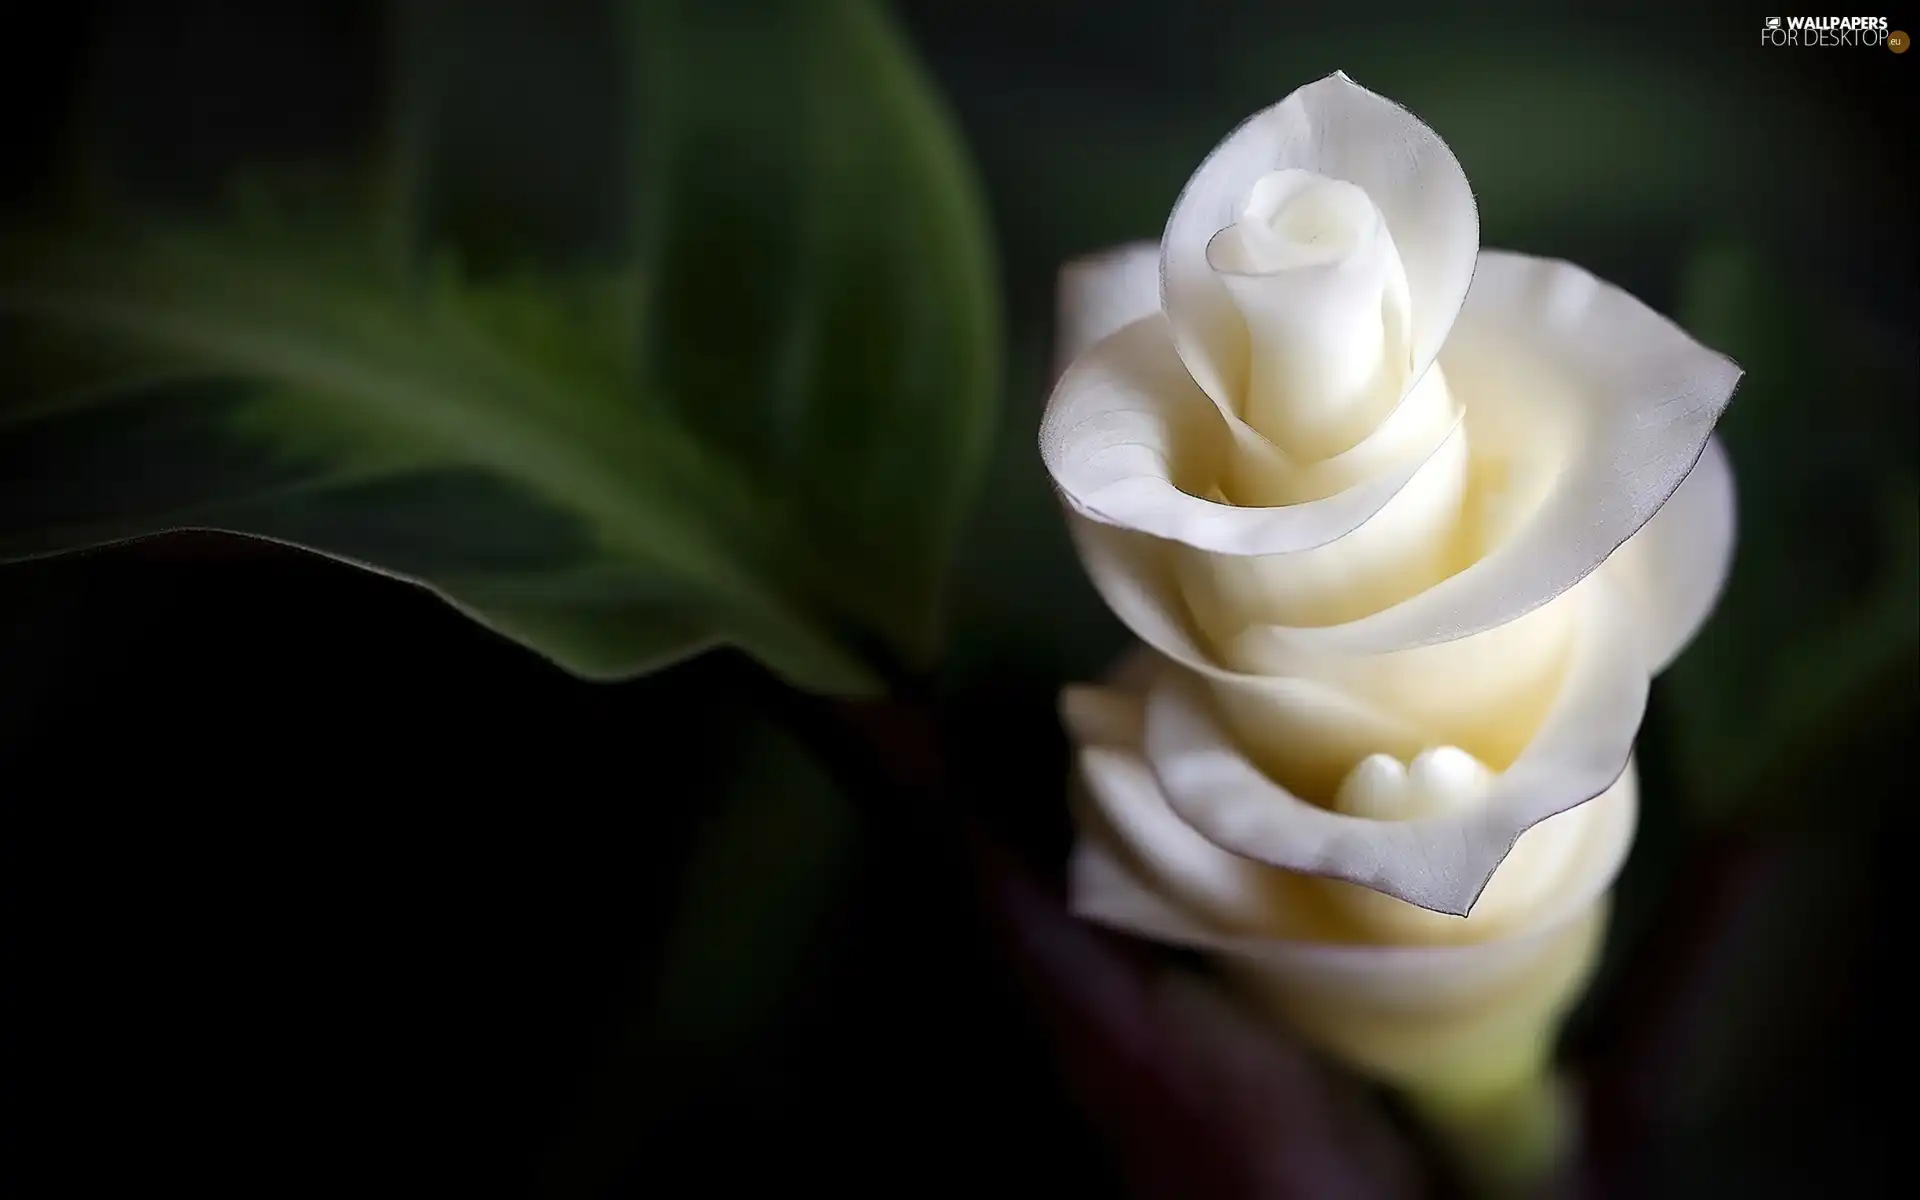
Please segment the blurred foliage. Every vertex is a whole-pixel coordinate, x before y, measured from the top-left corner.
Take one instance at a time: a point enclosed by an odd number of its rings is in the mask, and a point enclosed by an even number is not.
[[[298,554],[210,536],[156,540],[108,554],[67,555],[14,568],[0,594],[0,768],[13,783],[0,818],[0,944],[17,971],[7,983],[0,1194],[116,1195],[138,1179],[189,1178],[204,1196],[558,1196],[678,1152],[663,1125],[722,1102],[751,1122],[770,1083],[816,1077],[791,1063],[848,1004],[809,1001],[843,960],[845,877],[856,849],[851,814],[805,755],[755,707],[771,676],[730,650],[622,686],[588,687],[453,614],[424,592]]]
[[[581,1115],[548,1164],[541,1195],[557,1200],[605,1195],[645,1146],[669,1111],[701,1102],[738,1075],[751,1052],[761,1049],[782,1015],[820,974],[826,919],[853,849],[853,813],[805,751],[784,734],[747,715],[736,731],[717,801],[679,865],[679,885],[668,915],[671,933],[626,1025],[610,1038]]]
[[[1735,357],[1749,372],[1720,428],[1735,465],[1742,533],[1724,604],[1667,678],[1684,795],[1704,815],[1725,817],[1744,804],[1779,811],[1813,803],[1829,809],[1868,802],[1869,796],[1779,795],[1780,786],[1805,784],[1804,764],[1910,721],[1916,697],[1915,655],[1920,655],[1920,478],[1914,463],[1915,336],[1786,277],[1750,250],[1729,246],[1705,249],[1690,263],[1679,306],[1681,318],[1698,337]]]
[[[17,231],[0,246],[0,313],[15,318],[9,359],[43,369],[10,379],[0,450],[8,501],[0,551],[18,558],[184,527],[227,529],[290,542],[424,583],[464,610],[584,676],[627,677],[722,641],[744,646],[802,686],[843,693],[877,688],[868,655],[924,667],[935,652],[946,563],[991,427],[998,359],[989,255],[971,184],[934,101],[884,21],[859,0],[819,4],[613,4],[590,44],[617,46],[599,113],[559,112],[614,129],[590,193],[626,220],[591,264],[499,263],[491,242],[462,250],[459,192],[502,193],[484,186],[512,145],[487,120],[511,102],[523,133],[544,134],[523,79],[494,71],[503,52],[567,72],[538,52],[584,32],[531,7],[436,5],[410,14],[387,172],[370,190],[254,202],[219,225],[95,220]],[[541,171],[537,156],[504,162],[510,178]]]

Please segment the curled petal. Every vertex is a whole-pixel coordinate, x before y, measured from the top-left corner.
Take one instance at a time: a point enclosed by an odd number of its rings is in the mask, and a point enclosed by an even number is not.
[[[1163,891],[1149,883],[1150,875],[1126,862],[1111,840],[1084,833],[1074,843],[1068,867],[1068,884],[1071,906],[1075,914],[1148,939],[1200,948],[1227,935],[1168,897]]]
[[[1406,600],[1354,621],[1319,627],[1268,627],[1265,636],[1304,656],[1377,655],[1453,641],[1507,624],[1553,600],[1589,575],[1651,520],[1692,471],[1741,374],[1739,368],[1624,292],[1565,262],[1487,251],[1444,361],[1454,393],[1466,404],[1468,433],[1483,504],[1495,493],[1516,515],[1473,564]],[[1216,665],[1195,639],[1158,549],[1121,536],[1093,537],[1075,527],[1076,544],[1094,582],[1122,620],[1159,650],[1183,662]],[[1651,663],[1662,663],[1689,628],[1688,605],[1707,606],[1719,568],[1698,564],[1685,575],[1638,589],[1650,605],[1672,605],[1664,638],[1647,640]],[[1714,551],[1712,504],[1731,496],[1717,493],[1720,463],[1709,462],[1696,494],[1649,548],[1677,546],[1676,536],[1701,534],[1695,549]],[[1119,525],[1136,529],[1154,521],[1129,508]],[[1497,529],[1501,517],[1482,518]]]
[[[1146,870],[1198,911],[1235,928],[1267,929],[1266,913],[1286,906],[1273,903],[1274,871],[1266,865],[1237,857],[1205,840],[1170,810],[1140,751],[1144,730],[1144,698],[1166,661],[1148,651],[1137,651],[1122,661],[1104,684],[1071,686],[1062,693],[1062,716],[1078,752],[1079,775],[1088,811],[1082,813],[1082,827],[1101,830],[1131,850]]]
[[[1491,786],[1482,802],[1463,812],[1406,821],[1379,821],[1343,815],[1308,803],[1273,781],[1233,743],[1199,682],[1178,671],[1161,674],[1149,695],[1144,732],[1145,754],[1173,810],[1206,839],[1238,855],[1293,871],[1347,880],[1434,911],[1465,916],[1521,833],[1546,818],[1605,793],[1624,772],[1647,699],[1648,681],[1628,606],[1601,592],[1586,609],[1560,694],[1533,739]]]
[[[1154,537],[1120,526],[1079,515],[1077,505],[1067,516],[1068,531],[1091,581],[1111,611],[1148,645],[1184,666],[1209,675],[1238,676],[1219,665],[1203,645],[1188,616],[1169,563],[1169,546]]]
[[[1071,510],[1091,520],[1172,540],[1206,551],[1234,555],[1284,554],[1324,545],[1350,533],[1376,514],[1424,469],[1441,469],[1436,457],[1456,425],[1438,420],[1404,434],[1418,440],[1415,453],[1359,482],[1320,499],[1274,507],[1239,507],[1204,499],[1199,494],[1217,475],[1225,448],[1221,420],[1174,353],[1163,321],[1151,316],[1123,328],[1083,353],[1056,385],[1043,420],[1040,439],[1043,460]],[[1399,428],[1383,428],[1382,435],[1404,440]],[[1357,463],[1371,447],[1363,443],[1352,455]]]
[[[1078,751],[1079,778],[1085,803],[1079,819],[1084,836],[1113,843],[1154,885],[1216,930],[1310,941],[1397,942],[1406,928],[1420,929],[1410,940],[1421,942],[1486,940],[1491,930],[1503,935],[1552,921],[1566,904],[1580,905],[1599,892],[1618,865],[1638,794],[1629,771],[1601,798],[1580,807],[1581,824],[1568,866],[1552,868],[1552,885],[1545,898],[1494,922],[1445,929],[1443,937],[1398,915],[1383,923],[1378,910],[1356,925],[1337,903],[1351,898],[1328,890],[1324,880],[1283,870],[1225,849],[1204,837],[1173,809],[1145,753],[1145,707],[1159,674],[1178,670],[1153,655],[1136,655],[1105,684],[1070,687],[1063,696],[1063,710]]]
[[[1149,939],[1215,952],[1251,988],[1272,1000],[1295,1028],[1380,1077],[1410,1085],[1488,1086],[1529,1072],[1550,1040],[1547,1033],[1568,1004],[1593,960],[1606,921],[1604,891],[1631,836],[1635,813],[1631,798],[1611,810],[1578,894],[1528,931],[1495,940],[1444,946],[1375,946],[1239,936],[1221,932],[1173,902],[1115,848],[1090,835],[1076,843],[1070,865],[1071,904],[1078,915]]]
[[[1563,261],[1492,251],[1482,253],[1473,287],[1442,358],[1451,386],[1468,409],[1468,433],[1479,471],[1496,462],[1522,477],[1515,487],[1539,492],[1513,528],[1467,568],[1404,602],[1345,625],[1299,632],[1324,652],[1379,653],[1457,639],[1507,623],[1565,592],[1605,561],[1657,513],[1692,470],[1742,374],[1739,368],[1627,293]]]
[[[1609,586],[1595,579],[1506,624],[1467,637],[1385,653],[1351,655],[1324,651],[1317,642],[1318,629],[1268,624],[1248,625],[1229,641],[1217,643],[1226,664],[1259,677],[1311,677],[1395,713],[1426,731],[1431,741],[1455,744],[1495,767],[1507,766],[1533,737],[1540,720],[1560,690],[1569,655],[1587,606],[1601,602],[1591,594]]]
[[[1399,685],[1427,683],[1434,703],[1422,706],[1430,713],[1447,706],[1446,688],[1458,695],[1458,674],[1449,680],[1445,662],[1396,664],[1384,658],[1295,655],[1288,663],[1297,674],[1260,674],[1227,666],[1210,650],[1193,623],[1170,564],[1171,547],[1158,539],[1068,514],[1068,530],[1092,582],[1110,609],[1151,648],[1204,678],[1218,695],[1233,726],[1258,751],[1262,766],[1320,794],[1329,792],[1359,758],[1374,750],[1409,758],[1424,746],[1451,739],[1486,760],[1503,764],[1510,759],[1457,726],[1493,723],[1506,726],[1506,706],[1491,715],[1460,704],[1452,705],[1453,724],[1436,729],[1400,709],[1406,700],[1425,698]],[[1479,654],[1470,646],[1417,651],[1418,659],[1465,657],[1481,664],[1480,674],[1533,675],[1556,671],[1557,663],[1526,660],[1516,663]],[[1262,626],[1258,632],[1273,639],[1298,631]],[[1501,690],[1502,679],[1492,679],[1488,689]],[[1265,659],[1247,659],[1251,664],[1270,665]]]
[[[1377,750],[1410,757],[1431,740],[1425,730],[1338,687],[1311,678],[1263,676],[1234,671],[1216,661],[1189,622],[1167,561],[1171,548],[1158,539],[1068,514],[1068,529],[1088,574],[1110,609],[1152,649],[1205,678],[1218,694],[1233,701],[1232,714],[1243,729],[1259,724],[1265,764],[1294,778],[1316,780],[1327,790],[1364,754]]]
[[[1111,831],[1098,827],[1082,831],[1069,861],[1069,899],[1076,914],[1142,937],[1200,949],[1225,950],[1252,962],[1335,971],[1336,986],[1363,990],[1382,975],[1403,977],[1405,992],[1415,993],[1416,986],[1434,989],[1441,1004],[1454,1003],[1460,989],[1472,986],[1471,964],[1487,964],[1527,957],[1529,947],[1587,913],[1612,883],[1626,857],[1638,819],[1637,788],[1620,788],[1606,799],[1602,818],[1552,905],[1540,911],[1527,927],[1505,937],[1467,943],[1386,945],[1249,933],[1191,908],[1146,867],[1136,847],[1117,840]],[[1312,916],[1302,916],[1298,923],[1311,926]]]
[[[1160,311],[1159,246],[1153,242],[1137,242],[1071,261],[1061,271],[1058,282],[1055,336],[1055,376],[1059,375],[1080,355],[1122,327]]]
[[[1438,354],[1473,277],[1478,240],[1477,210],[1463,170],[1441,138],[1405,109],[1336,73],[1299,89],[1279,103],[1249,118],[1211,152],[1180,195],[1162,238],[1162,301],[1180,353],[1195,379],[1233,425],[1236,438],[1260,437],[1240,423],[1234,402],[1248,356],[1247,331],[1227,290],[1208,262],[1207,247],[1217,232],[1235,223],[1238,208],[1256,181],[1275,170],[1298,169],[1360,186],[1379,211],[1404,266],[1412,317],[1412,379],[1418,379]]]
[[[1162,888],[1201,916],[1221,926],[1249,932],[1273,933],[1286,927],[1279,922],[1291,913],[1284,897],[1286,876],[1261,863],[1234,855],[1205,839],[1171,810],[1149,767],[1137,751],[1095,746],[1081,750],[1078,765],[1090,806],[1100,821]]]
[[[1732,564],[1736,522],[1736,502],[1733,474],[1724,449],[1716,438],[1709,440],[1697,464],[1661,510],[1608,561],[1608,566],[1639,610],[1639,629],[1652,675],[1662,671],[1690,642],[1714,606]]]

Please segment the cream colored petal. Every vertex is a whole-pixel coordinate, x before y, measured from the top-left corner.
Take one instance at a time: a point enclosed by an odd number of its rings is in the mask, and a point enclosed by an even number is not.
[[[1079,514],[1076,509],[1066,514],[1068,530],[1091,582],[1114,614],[1152,648],[1183,665],[1199,671],[1226,671],[1204,645],[1191,623],[1170,569],[1171,547],[1159,538]]]
[[[1406,279],[1385,220],[1362,188],[1300,169],[1282,169],[1256,180],[1234,226],[1219,232],[1209,245],[1208,260],[1239,311],[1247,338],[1247,365],[1233,411],[1297,461],[1316,461],[1356,445],[1393,410],[1412,383],[1411,311]]]
[[[1719,439],[1709,440],[1698,462],[1663,508],[1607,562],[1607,571],[1614,575],[1639,609],[1640,633],[1648,654],[1651,673],[1658,674],[1686,647],[1709,615],[1723,587],[1732,564],[1736,525],[1736,494],[1731,466]]]
[[[1188,550],[1176,558],[1176,570],[1194,613],[1216,647],[1224,645],[1249,624],[1328,625],[1364,616],[1400,601],[1446,577],[1457,565],[1457,537],[1470,466],[1466,432],[1458,428],[1374,516],[1340,538],[1309,549],[1260,557]]]
[[[1406,821],[1385,822],[1347,816],[1308,803],[1269,778],[1233,741],[1200,681],[1180,672],[1163,673],[1148,696],[1144,734],[1146,755],[1173,811],[1210,841],[1236,854],[1283,868],[1357,883],[1436,912],[1466,915],[1520,834],[1546,818],[1607,792],[1625,768],[1646,703],[1647,677],[1627,604],[1612,602],[1586,605],[1580,635],[1558,697],[1533,739],[1489,789],[1483,802],[1471,811]]]
[[[1369,752],[1380,751],[1410,757],[1433,739],[1431,733],[1354,695],[1312,678],[1260,676],[1231,670],[1214,658],[1190,623],[1167,564],[1171,548],[1161,540],[1067,514],[1069,532],[1092,582],[1115,614],[1150,647],[1182,666],[1203,676],[1228,705],[1235,726],[1259,753],[1262,766],[1302,787],[1328,794],[1355,762]]]
[[[1360,1070],[1397,1085],[1456,1098],[1501,1094],[1542,1072],[1552,1053],[1555,1032],[1590,976],[1604,933],[1608,907],[1605,897],[1590,901],[1573,917],[1535,932],[1506,939],[1438,948],[1305,946],[1287,951],[1221,952],[1230,972],[1292,1028]]]
[[[1149,939],[1186,947],[1228,952],[1250,963],[1299,971],[1307,978],[1330,972],[1330,998],[1374,989],[1383,1000],[1412,1008],[1425,1003],[1420,989],[1429,989],[1435,1007],[1458,1005],[1492,977],[1523,963],[1545,938],[1583,917],[1612,884],[1624,862],[1637,822],[1638,807],[1632,793],[1623,793],[1619,802],[1610,805],[1568,883],[1525,929],[1488,941],[1442,945],[1380,945],[1247,935],[1222,928],[1169,896],[1105,830],[1089,830],[1076,839],[1068,866],[1069,903],[1076,915]]]
[[[1442,1081],[1465,1088],[1484,1076],[1490,1084],[1533,1067],[1556,1022],[1590,969],[1607,912],[1603,894],[1619,867],[1595,872],[1583,882],[1599,884],[1593,891],[1567,892],[1567,902],[1526,932],[1490,941],[1448,946],[1386,946],[1311,942],[1223,934],[1161,893],[1124,854],[1095,836],[1078,839],[1069,863],[1070,902],[1076,915],[1134,935],[1217,954],[1234,975],[1274,1005],[1295,1029],[1367,1070],[1401,1082]],[[1615,818],[1630,837],[1634,814],[1629,807]]]
[[[1202,837],[1170,810],[1153,774],[1137,751],[1092,746],[1079,751],[1078,762],[1090,809],[1164,892],[1219,927],[1268,933],[1286,907],[1278,897],[1288,879],[1264,864],[1229,853]]]
[[[1656,514],[1693,467],[1740,376],[1740,369],[1625,292],[1561,261],[1490,251],[1482,254],[1472,290],[1442,357],[1451,388],[1468,411],[1468,431],[1478,471],[1488,462],[1507,464],[1521,480],[1522,517],[1471,566],[1406,601],[1361,620],[1295,634],[1324,652],[1380,653],[1457,639],[1510,622],[1570,588],[1602,563]]]
[[[1125,245],[1069,262],[1060,272],[1057,289],[1054,368],[1056,377],[1096,343],[1129,324],[1160,311],[1159,246],[1145,241]]]
[[[1363,887],[1286,871],[1236,854],[1204,838],[1173,810],[1145,754],[1144,706],[1159,674],[1180,669],[1157,656],[1134,654],[1102,685],[1073,686],[1062,696],[1071,735],[1078,746],[1083,802],[1078,809],[1083,835],[1109,841],[1162,892],[1205,921],[1211,930],[1316,941],[1431,944],[1483,941],[1524,931],[1592,898],[1613,877],[1630,837],[1638,795],[1630,768],[1599,798],[1541,822],[1521,835],[1513,854],[1496,873],[1471,918],[1437,914]],[[1488,780],[1481,767],[1477,789]],[[1556,844],[1534,843],[1551,835]]]
[[[1224,931],[1170,897],[1105,830],[1089,829],[1076,842],[1069,865],[1070,901],[1077,915],[1139,936],[1214,953],[1231,973],[1305,1036],[1360,1068],[1401,1084],[1446,1087],[1450,1093],[1496,1091],[1538,1070],[1551,1048],[1553,1031],[1592,968],[1606,919],[1604,893],[1617,873],[1632,835],[1636,812],[1630,791],[1607,807],[1574,873],[1527,929],[1491,940],[1445,946],[1371,945],[1253,936]]]
[[[1629,846],[1638,798],[1637,776],[1631,765],[1604,794],[1548,818],[1522,833],[1466,918],[1436,913],[1359,886],[1326,879],[1320,885],[1337,911],[1369,939],[1392,944],[1449,944],[1477,942],[1524,932],[1574,904],[1584,903],[1608,885]]]
[[[1656,514],[1698,460],[1741,372],[1625,293],[1565,263],[1489,251],[1445,357],[1453,394],[1465,404],[1475,472],[1509,476],[1500,488],[1478,481],[1482,504],[1504,508],[1481,517],[1496,533],[1483,555],[1463,570],[1398,604],[1350,622],[1313,628],[1283,627],[1276,633],[1294,653],[1322,656],[1376,655],[1452,641],[1507,624],[1551,601],[1591,572]],[[1174,658],[1219,664],[1196,642],[1160,550],[1118,537],[1091,539],[1075,531],[1084,562],[1111,606],[1143,638]],[[1142,466],[1106,464],[1102,475],[1084,464],[1101,456],[1077,448],[1076,489],[1110,505],[1099,519],[1223,553],[1264,553],[1279,540],[1266,526],[1250,536],[1251,518],[1200,516],[1223,507],[1188,497],[1199,509],[1181,512],[1145,492]],[[1676,634],[1688,628],[1686,599],[1706,605],[1704,582],[1674,575],[1656,589],[1675,605],[1667,637],[1647,639],[1653,663],[1671,653]],[[1692,530],[1720,480],[1711,461],[1678,527]],[[1113,455],[1150,453],[1145,431],[1135,437],[1115,432]],[[1649,604],[1665,604],[1644,581],[1638,587]],[[1108,496],[1126,496],[1125,510],[1112,508]],[[1305,506],[1245,513],[1284,514]],[[1344,502],[1361,488],[1331,498]]]
[[[1220,418],[1192,381],[1173,349],[1162,320],[1152,316],[1121,329],[1081,356],[1056,385],[1042,423],[1040,441],[1043,460],[1071,510],[1089,519],[1224,554],[1263,555],[1310,549],[1346,536],[1376,514],[1436,456],[1455,427],[1453,417],[1427,421],[1405,434],[1416,441],[1411,454],[1363,482],[1321,499],[1276,507],[1244,508],[1201,499],[1200,494],[1217,475],[1226,446]]]
[[[1281,102],[1249,118],[1216,147],[1191,178],[1176,203],[1162,239],[1162,306],[1174,328],[1176,344],[1198,383],[1236,426],[1237,439],[1253,432],[1237,421],[1236,395],[1246,371],[1248,348],[1245,325],[1209,260],[1206,247],[1218,232],[1236,223],[1239,209],[1256,181],[1275,170],[1298,169],[1360,186],[1380,212],[1403,265],[1412,309],[1413,381],[1434,361],[1468,290],[1478,247],[1478,220],[1471,191],[1456,159],[1439,136],[1404,109],[1338,73],[1296,90]]]
[[[1068,864],[1069,905],[1076,915],[1152,940],[1200,948],[1223,935],[1146,882],[1139,869],[1127,862],[1117,848],[1094,833],[1077,837]]]
[[[1392,713],[1426,731],[1433,742],[1457,745],[1497,769],[1507,767],[1531,740],[1561,686],[1569,656],[1590,604],[1610,602],[1595,593],[1616,590],[1597,578],[1504,625],[1460,639],[1381,654],[1348,655],[1326,652],[1313,636],[1319,630],[1273,625],[1251,625],[1220,649],[1224,664],[1255,676],[1312,677]]]
[[[1089,577],[1112,611],[1144,642],[1169,658],[1204,677],[1220,699],[1227,719],[1265,769],[1317,799],[1325,798],[1360,757],[1375,750],[1409,758],[1425,746],[1451,741],[1497,767],[1507,765],[1531,737],[1558,683],[1574,597],[1478,638],[1391,655],[1342,657],[1288,640],[1322,631],[1264,627],[1248,630],[1226,658],[1213,652],[1196,627],[1170,567],[1175,548],[1157,539],[1068,515],[1069,530]]]

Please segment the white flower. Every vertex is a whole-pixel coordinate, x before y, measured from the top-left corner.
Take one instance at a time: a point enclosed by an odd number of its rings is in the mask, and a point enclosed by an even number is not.
[[[1741,373],[1648,307],[1570,264],[1479,248],[1475,203],[1459,165],[1439,136],[1392,103],[1334,74],[1241,124],[1202,164],[1179,197],[1162,239],[1070,265],[1063,274],[1059,337],[1064,371],[1048,404],[1040,443],[1086,567],[1105,600],[1149,647],[1103,686],[1070,689],[1063,705],[1079,755],[1085,804],[1074,873],[1075,905],[1084,915],[1160,939],[1211,948],[1241,968],[1313,1037],[1379,1074],[1434,1088],[1531,1070],[1592,957],[1608,888],[1630,842],[1637,798],[1630,758],[1652,676],[1679,652],[1711,609],[1732,556],[1732,474],[1711,432]]]

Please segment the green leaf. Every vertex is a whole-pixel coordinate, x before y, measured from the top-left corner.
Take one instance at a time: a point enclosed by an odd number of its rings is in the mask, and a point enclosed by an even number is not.
[[[856,848],[856,814],[806,751],[780,730],[749,717],[727,734],[721,801],[705,819],[676,888],[670,935],[641,999],[609,1047],[590,1087],[580,1120],[552,1157],[541,1194],[550,1198],[604,1196],[622,1163],[631,1160],[671,1113],[706,1098],[717,1081],[732,1078],[781,1042],[774,1034],[794,1018],[795,999],[819,980],[828,958],[823,940]]]
[[[944,572],[990,430],[998,348],[983,220],[949,130],[890,29],[861,2],[619,6],[609,22],[635,102],[617,116],[603,182],[629,189],[630,237],[592,267],[457,269],[457,261],[510,261],[494,244],[475,256],[445,236],[449,173],[435,129],[458,128],[459,89],[425,103],[447,76],[443,60],[423,64],[375,212],[355,199],[301,209],[264,207],[212,227],[101,222],[0,238],[0,333],[19,369],[0,394],[0,557],[39,555],[180,528],[215,528],[284,541],[426,585],[483,622],[587,677],[627,677],[718,643],[737,643],[804,687],[857,694],[878,685],[860,650],[921,664],[935,649]],[[480,7],[446,6],[424,25],[467,20]],[[475,52],[481,44],[443,28],[434,43]],[[465,60],[468,76],[499,59]]]
[[[1720,429],[1734,465],[1741,520],[1735,563],[1723,601],[1697,641],[1663,679],[1688,798],[1706,815],[1832,802],[1833,796],[1770,796],[1775,782],[1804,779],[1801,762],[1867,734],[1913,710],[1913,659],[1920,646],[1920,493],[1909,438],[1888,438],[1883,431],[1911,421],[1911,334],[1875,327],[1814,281],[1790,278],[1749,249],[1716,245],[1696,256],[1685,281],[1679,317],[1691,332],[1740,361],[1748,373]]]
[[[856,616],[923,664],[933,655],[944,572],[991,438],[991,403],[998,390],[999,348],[983,216],[946,125],[881,22],[863,4],[701,2],[648,11],[647,28],[671,21],[672,37],[642,36],[641,43],[662,50],[636,77],[640,93],[638,239],[644,248],[642,352],[651,388],[700,436],[775,485],[810,525],[837,531],[820,549],[822,572],[861,583],[841,591]],[[701,81],[748,79],[782,102],[770,106],[753,93]],[[739,354],[742,341],[764,352]]]

